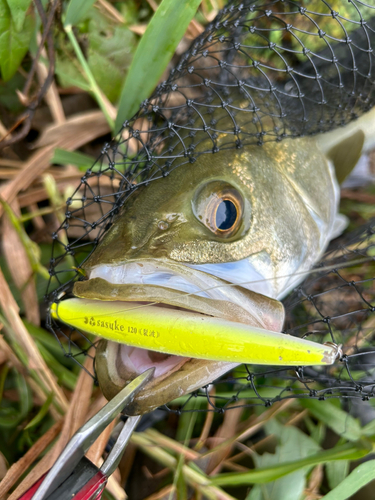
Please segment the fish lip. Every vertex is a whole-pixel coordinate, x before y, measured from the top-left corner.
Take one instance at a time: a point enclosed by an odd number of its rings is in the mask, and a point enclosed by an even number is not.
[[[77,294],[77,288],[82,286],[86,290],[95,289],[95,278],[101,278],[107,285],[104,293],[97,286],[96,290],[103,300],[125,300],[150,302],[150,294],[140,293],[148,287],[153,287],[155,291],[151,301],[176,306],[196,312],[223,319],[247,324],[274,331],[280,331],[285,316],[283,307],[279,301],[207,273],[178,262],[168,260],[148,259],[129,260],[114,264],[101,264],[87,270],[89,274],[89,279],[83,282],[77,282],[73,291],[75,295],[85,298],[100,299],[95,293],[90,296]],[[121,298],[121,294],[115,293],[122,287],[132,287],[132,298]],[[208,305],[217,304],[216,311],[212,306],[209,313],[203,309]],[[169,297],[165,297],[157,292],[169,292]],[[233,310],[223,309],[223,306],[230,304]],[[169,299],[171,295],[178,296],[178,301]]]
[[[86,270],[89,272],[89,280],[96,277],[100,277],[113,284],[123,285],[126,284],[150,284],[173,288],[188,293],[192,293],[213,298],[218,298],[223,296],[222,292],[216,289],[216,284],[229,284],[223,280],[212,276],[207,273],[193,269],[181,263],[169,260],[148,258],[150,259],[133,259],[116,263],[100,264]],[[210,286],[215,288],[207,290]],[[181,278],[177,283],[176,278]]]

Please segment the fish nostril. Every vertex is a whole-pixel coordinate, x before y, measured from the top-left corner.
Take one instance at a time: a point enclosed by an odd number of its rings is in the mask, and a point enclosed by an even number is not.
[[[158,222],[158,227],[159,229],[164,231],[165,230],[169,229],[169,225],[168,222],[162,220]]]

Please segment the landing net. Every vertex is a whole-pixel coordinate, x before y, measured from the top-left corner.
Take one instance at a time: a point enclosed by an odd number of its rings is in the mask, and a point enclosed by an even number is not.
[[[82,177],[79,185],[66,204],[65,220],[54,234],[47,302],[51,303],[71,296],[74,281],[84,279],[84,264],[119,215],[126,216],[122,207],[130,195],[142,185],[167,176],[176,168],[187,168],[203,154],[217,154],[226,149],[238,149],[253,145],[327,132],[348,123],[373,107],[375,103],[374,69],[375,25],[375,7],[359,0],[274,1],[230,2],[182,57],[169,76],[142,105],[134,117],[125,123],[114,140],[104,146],[100,157]],[[238,405],[268,405],[285,398],[324,398],[333,397],[371,399],[375,390],[374,287],[375,223],[370,223],[335,243],[318,267],[285,301],[287,316],[285,333],[321,342],[328,341],[343,345],[344,357],[335,366],[324,368],[283,368],[243,366],[219,382],[212,397],[212,384],[191,396],[208,399],[210,408],[218,411]],[[85,333],[58,323],[49,318],[49,325],[67,355],[81,365],[93,342]],[[183,411],[189,397],[172,407],[173,411]]]

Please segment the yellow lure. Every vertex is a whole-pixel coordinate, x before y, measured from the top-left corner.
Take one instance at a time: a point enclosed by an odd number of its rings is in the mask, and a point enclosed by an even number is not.
[[[127,302],[107,302],[74,298],[52,304],[51,309],[52,317],[81,330],[127,345],[173,355],[209,360],[266,365],[301,366],[334,364],[338,351],[337,346],[320,344],[280,333],[261,329],[244,324],[228,321],[191,312]]]

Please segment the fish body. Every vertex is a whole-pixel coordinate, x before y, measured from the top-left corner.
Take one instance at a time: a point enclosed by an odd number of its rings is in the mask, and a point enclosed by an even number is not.
[[[149,304],[153,307],[175,308],[277,332],[283,331],[284,311],[280,299],[301,281],[307,272],[317,261],[343,224],[338,213],[339,189],[335,171],[340,171],[339,159],[345,155],[340,167],[350,171],[359,158],[365,138],[362,128],[371,115],[359,121],[349,134],[334,135],[329,143],[321,137],[292,139],[231,151],[223,151],[215,155],[203,155],[192,165],[172,171],[167,178],[154,181],[150,186],[140,187],[127,200],[120,215],[84,266],[89,280],[75,283],[74,294],[81,299]],[[140,373],[151,366],[157,367],[154,379],[137,396],[127,411],[131,414],[144,413],[211,382],[239,363],[201,359],[166,354],[103,339],[97,349],[96,368],[100,386],[109,399]]]
[[[322,255],[329,242],[343,230],[346,221],[338,214],[340,184],[355,166],[364,149],[371,147],[375,136],[374,110],[347,126],[326,134],[320,133],[339,126],[366,112],[374,102],[373,63],[374,7],[351,5],[343,11],[342,2],[316,2],[316,9],[299,8],[294,1],[263,2],[229,3],[183,56],[176,67],[119,135],[119,141],[104,152],[103,172],[112,179],[126,166],[118,192],[114,194],[116,211],[121,202],[120,212],[83,266],[87,279],[74,283],[73,292],[79,302],[78,310],[87,307],[87,329],[112,340],[101,340],[98,346],[95,365],[100,385],[106,397],[110,398],[140,373],[154,365],[155,376],[127,408],[128,414],[142,414],[209,383],[238,364],[235,358],[199,359],[185,347],[190,334],[188,317],[211,325],[218,321],[247,328],[248,335],[252,335],[252,328],[279,333],[283,330],[284,308],[280,300],[301,281]],[[171,350],[150,349],[152,338],[126,344],[127,336],[117,332],[115,343],[103,316],[105,309],[113,324],[113,310],[136,315],[128,303],[144,312],[145,319],[170,318],[170,332],[176,331],[176,344]],[[249,361],[270,362],[277,351],[277,339],[271,342],[272,353],[259,357],[259,344],[253,335],[255,355]],[[83,185],[83,207],[109,199],[93,195],[84,175]],[[196,352],[209,353],[213,341],[202,332],[207,346],[197,345]],[[68,323],[76,327],[86,315],[82,310]],[[83,228],[97,227],[88,221],[83,209]],[[102,226],[112,217],[103,210],[101,221]],[[95,319],[95,304],[101,316]],[[71,225],[68,219],[62,231]],[[88,177],[96,174],[90,169]]]

